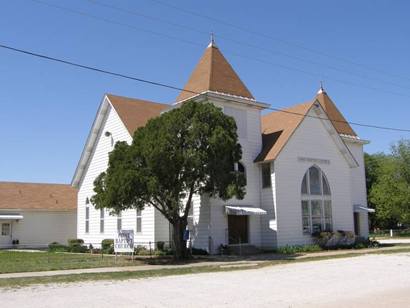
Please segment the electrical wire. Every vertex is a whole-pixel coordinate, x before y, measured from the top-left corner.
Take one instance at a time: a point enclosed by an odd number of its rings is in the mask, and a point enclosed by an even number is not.
[[[108,75],[135,81],[169,89],[187,92],[197,95],[201,94],[201,93],[187,89],[185,89],[178,87],[159,82],[115,72],[108,70],[86,65],[77,63],[63,59],[58,58],[30,51],[17,48],[3,44],[0,44],[0,48],[1,48],[18,53],[27,55],[71,66]],[[343,123],[358,126],[377,129],[391,131],[410,132],[410,129],[392,127],[377,125],[354,122],[345,121],[327,118],[324,118],[316,116],[299,113],[272,107],[268,107],[267,109],[275,111],[294,115],[299,116],[315,118],[323,120],[326,120],[337,123]]]

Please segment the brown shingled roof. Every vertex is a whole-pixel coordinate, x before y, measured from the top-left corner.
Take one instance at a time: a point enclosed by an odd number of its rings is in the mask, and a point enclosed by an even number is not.
[[[335,121],[331,121],[334,127],[339,134],[344,134],[356,136],[356,134],[332,101],[325,91],[321,89],[312,101],[294,106],[283,110],[289,113],[276,111],[263,116],[261,120],[262,128],[262,150],[255,160],[255,162],[271,161],[275,159],[304,118],[304,117],[315,102],[319,102],[326,113],[328,118]]]
[[[352,128],[341,113],[333,102],[327,94],[326,92],[321,89],[318,93],[315,99],[318,100],[322,107],[325,111],[329,119],[337,121],[332,121],[332,123],[339,134],[344,134],[353,136],[357,136]]]
[[[50,184],[28,183],[6,182],[0,182],[0,209],[22,209],[67,210],[74,210],[77,206],[77,190],[70,185],[62,184]]]
[[[282,110],[290,112],[289,113],[281,112],[273,112],[263,116],[261,120],[262,128],[262,144],[263,142],[262,150],[255,160],[255,162],[270,161],[275,159],[304,118],[304,116],[309,110],[313,104],[312,102],[302,104]]]
[[[254,98],[250,92],[217,47],[215,45],[211,44],[205,51],[202,57],[195,68],[184,88],[185,91],[181,91],[176,101],[181,101],[197,95],[194,93],[201,93],[207,91],[212,91],[239,96],[245,97],[253,99]]]
[[[110,94],[106,94],[109,100],[113,106],[126,127],[132,136],[136,129],[140,127],[145,126],[148,120],[154,117],[159,116],[162,111],[170,107],[169,105],[165,104],[156,103],[149,101],[118,96]]]

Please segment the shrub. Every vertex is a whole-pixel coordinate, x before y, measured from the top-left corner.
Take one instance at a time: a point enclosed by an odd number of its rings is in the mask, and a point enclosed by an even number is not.
[[[67,242],[68,242],[68,246],[79,244],[80,245],[84,244],[84,240],[82,239],[68,239]]]
[[[112,239],[103,239],[101,243],[101,250],[103,253],[112,254],[114,253],[114,240]]]
[[[68,246],[61,244],[57,242],[53,242],[48,245],[48,251],[51,252],[67,252],[68,250]]]
[[[144,246],[138,245],[134,250],[134,254],[139,255],[148,255],[150,254],[150,250],[148,249]],[[152,251],[151,252],[152,254]]]
[[[70,239],[66,242],[68,242],[68,251],[71,252],[79,253],[83,253],[87,251],[87,247],[82,244],[84,244],[84,240],[80,239]]]
[[[157,249],[161,251],[164,251],[165,249],[165,242],[163,241],[158,241],[157,244]]]
[[[84,253],[88,251],[87,247],[79,244],[74,244],[76,245],[72,245],[68,247],[69,251],[75,253]]]
[[[192,248],[192,255],[208,255],[208,252],[206,250],[197,248]]]
[[[319,245],[315,244],[311,245],[304,245],[286,246],[280,247],[277,249],[276,250],[277,253],[286,254],[293,254],[307,252],[317,252],[322,250],[322,249]]]
[[[356,237],[353,232],[347,231],[339,230],[335,232],[328,232],[330,231],[316,233],[312,235],[316,244],[323,248],[329,249],[348,248],[352,248],[356,241]]]

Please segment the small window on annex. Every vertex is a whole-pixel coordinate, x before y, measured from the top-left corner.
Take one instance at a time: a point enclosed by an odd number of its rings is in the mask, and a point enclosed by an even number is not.
[[[325,175],[319,167],[313,166],[308,169],[303,178],[301,188],[302,202],[301,200],[302,223],[303,233],[311,234],[316,232],[327,231],[331,231],[333,227],[332,217],[331,194],[329,184]]]
[[[271,187],[271,166],[270,168],[271,163],[264,163],[261,165],[262,177],[262,186],[263,188],[267,188]]]

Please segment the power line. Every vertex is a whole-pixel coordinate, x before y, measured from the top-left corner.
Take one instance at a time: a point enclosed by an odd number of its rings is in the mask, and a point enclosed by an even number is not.
[[[2,44],[0,44],[0,48],[27,55],[39,58],[46,60],[68,65],[79,68],[104,74],[139,82],[169,89],[188,92],[190,93],[199,95],[201,93],[187,89],[185,89],[178,87],[159,82],[123,74],[104,69],[77,63],[63,59],[61,59],[25,50]],[[335,122],[349,124],[363,127],[379,129],[384,130],[406,132],[410,132],[410,129],[399,128],[375,125],[331,119],[330,118],[326,119],[316,116],[303,114],[281,109],[272,107],[268,107],[267,109],[275,111],[299,116],[308,117]]]
[[[289,46],[298,48],[316,54],[330,58],[332,58],[364,68],[364,69],[379,73],[380,74],[389,75],[395,78],[401,79],[405,79],[410,80],[408,77],[390,73],[383,70],[377,69],[369,66],[349,59],[344,57],[336,56],[327,53],[316,49],[310,48],[298,43],[293,42],[266,34],[251,30],[251,29],[244,27],[210,16],[203,14],[165,2],[158,0],[149,0],[152,2],[156,3],[160,5],[165,6],[184,13],[205,19],[213,21],[240,31],[246,32],[250,34],[274,41],[280,42]]]
[[[247,56],[240,54],[236,52],[230,52],[231,55],[241,58],[265,64],[267,64],[284,69],[290,71],[295,71],[315,78],[315,79],[319,78],[328,80],[332,80],[339,83],[359,88],[366,88],[371,90],[385,93],[403,97],[409,97],[408,95],[401,93],[387,90],[376,87],[370,86],[363,84],[358,84],[348,81],[336,78],[330,77],[328,75],[322,74],[313,73],[302,69],[290,66],[285,65],[280,63],[275,63],[262,59]],[[135,30],[144,32],[158,36],[164,37],[168,39],[174,40],[191,45],[200,46],[202,47],[202,44],[188,40],[169,35],[135,26],[125,23],[112,20],[94,15],[84,12],[39,0],[30,0],[30,1],[41,4],[64,11],[102,21],[107,23],[126,27]]]
[[[344,73],[361,78],[367,80],[373,80],[378,82],[382,82],[405,90],[410,90],[410,88],[397,83],[378,78],[371,76],[365,75],[355,72],[350,71],[345,69],[324,63],[292,55],[288,53],[276,50],[271,49],[244,41],[240,41],[236,40],[224,35],[218,34],[217,36],[223,39],[223,40],[231,42],[240,46],[246,46],[252,48],[256,50],[262,50],[275,55],[279,55],[295,60],[315,65],[329,69],[335,71]],[[149,15],[133,10],[131,10],[120,7],[94,0],[86,0],[96,6],[97,6],[106,8],[120,12],[137,16],[176,27],[187,30],[202,34],[208,35],[209,33],[205,31],[194,28],[193,27],[177,23],[157,17]]]

